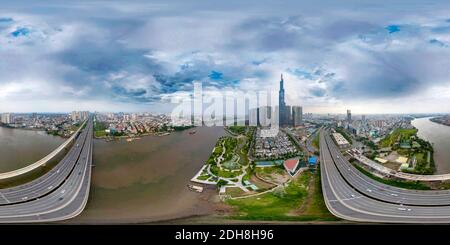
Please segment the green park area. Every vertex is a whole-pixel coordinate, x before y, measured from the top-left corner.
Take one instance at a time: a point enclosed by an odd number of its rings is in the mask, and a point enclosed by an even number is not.
[[[238,135],[244,135],[246,132],[248,127],[244,126],[230,126],[226,128],[232,133]]]
[[[234,214],[230,218],[243,220],[286,221],[333,221],[338,219],[331,214],[327,209],[324,202],[321,190],[320,177],[319,171],[314,172],[305,171],[284,186],[278,187],[269,192],[256,196],[240,199],[230,199],[225,202],[234,208]]]
[[[94,126],[95,137],[103,137],[107,135],[108,134],[104,131],[108,128],[108,125],[104,122],[95,121]]]
[[[202,179],[208,179],[212,177],[216,179],[222,178],[222,184],[227,184],[223,181],[231,181],[235,182],[240,178],[249,179],[245,177],[249,174],[250,169],[249,164],[248,153],[250,141],[252,137],[253,129],[249,127],[234,126],[227,129],[234,132],[233,134],[221,137],[217,142],[211,154],[206,163],[208,165],[210,172],[213,176],[203,175],[199,177]]]
[[[428,142],[419,138],[417,135],[417,129],[409,129],[397,128],[390,134],[385,137],[379,144],[382,148],[386,147],[390,147],[392,151],[397,153],[400,156],[406,157],[411,167],[401,170],[403,171],[412,173],[417,174],[434,174],[433,146]],[[375,151],[375,156],[377,153]]]
[[[405,143],[411,141],[411,138],[416,135],[417,131],[417,129],[408,129],[396,128],[392,133],[387,136],[380,142],[380,146],[383,147],[390,147],[397,143]]]

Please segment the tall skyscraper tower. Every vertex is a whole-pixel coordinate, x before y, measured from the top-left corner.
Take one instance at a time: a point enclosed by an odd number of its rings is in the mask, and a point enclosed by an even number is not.
[[[280,125],[285,125],[286,123],[287,116],[286,115],[286,111],[285,96],[284,85],[283,74],[281,74],[280,86],[279,95],[279,121]]]
[[[347,119],[348,123],[351,123],[352,118],[351,117],[351,110],[348,109],[347,112]]]

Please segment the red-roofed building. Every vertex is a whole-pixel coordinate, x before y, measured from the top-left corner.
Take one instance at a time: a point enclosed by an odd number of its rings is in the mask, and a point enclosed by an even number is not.
[[[292,176],[294,176],[298,169],[299,162],[299,158],[292,158],[284,161],[284,167],[288,173]]]

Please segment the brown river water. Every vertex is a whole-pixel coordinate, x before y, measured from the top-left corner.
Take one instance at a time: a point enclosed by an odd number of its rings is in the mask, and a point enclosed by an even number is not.
[[[418,135],[419,137],[432,143],[434,150],[434,158],[436,169],[436,174],[446,174],[450,173],[450,127],[445,125],[440,124],[430,121],[429,118],[420,118],[412,121],[412,125],[418,129]]]
[[[208,158],[218,138],[226,132],[222,128],[214,127],[195,128],[196,134],[191,134],[187,131],[176,132],[166,136],[147,136],[131,142],[123,140],[111,142],[106,142],[102,140],[95,140],[93,162],[95,166],[93,173],[91,193],[86,209],[79,217],[75,218],[72,222],[139,222],[154,221],[209,214],[214,212],[212,203],[202,194],[189,191],[186,185]]]
[[[66,140],[64,138],[49,135],[43,131],[36,131],[15,129],[0,127],[0,173],[11,171],[24,167],[33,163],[42,158],[55,149]]]
[[[214,205],[211,201],[213,194],[201,194],[189,191],[186,185],[208,158],[218,138],[226,133],[220,126],[195,128],[196,134],[189,134],[188,130],[174,133],[166,136],[146,136],[131,142],[124,140],[108,142],[98,139],[94,140],[93,172],[90,196],[86,208],[81,215],[67,222],[73,223],[122,223],[147,222],[174,219],[214,213]],[[9,171],[22,167],[43,157],[62,143],[64,139],[44,134],[46,133],[20,130],[3,129],[0,133],[0,172]]]

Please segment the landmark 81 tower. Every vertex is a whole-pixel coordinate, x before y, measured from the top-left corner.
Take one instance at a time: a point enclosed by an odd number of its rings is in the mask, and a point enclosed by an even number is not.
[[[281,74],[280,86],[279,95],[279,119],[280,125],[285,125],[286,123],[287,115],[286,111],[285,96],[284,85],[283,74]]]

